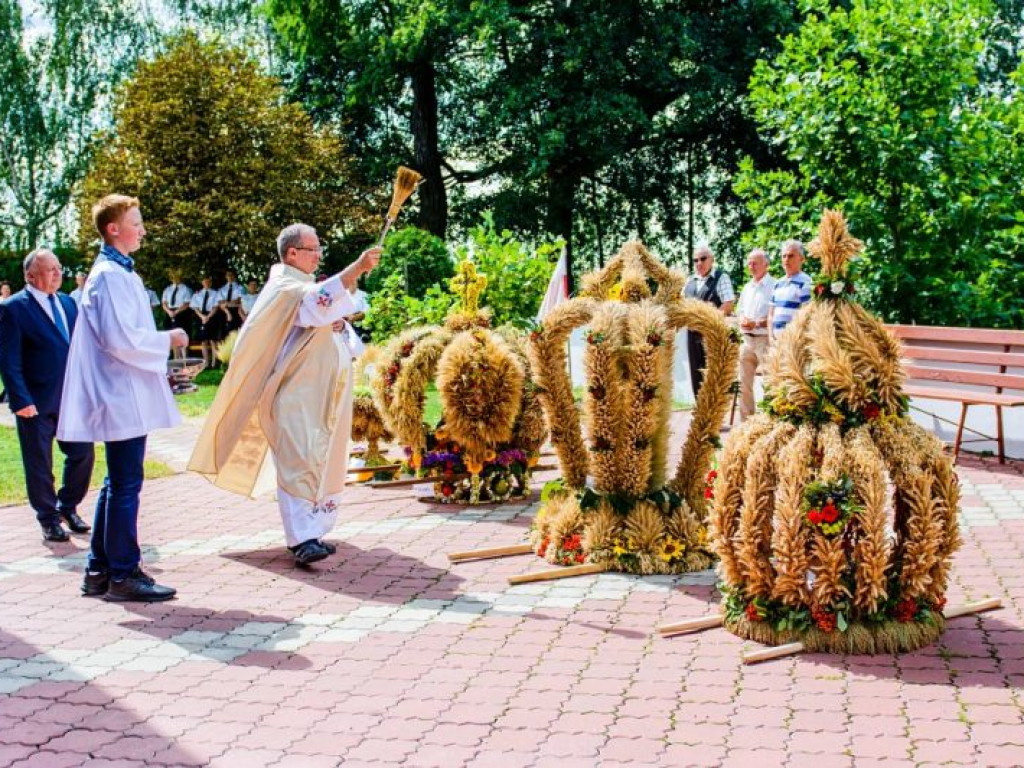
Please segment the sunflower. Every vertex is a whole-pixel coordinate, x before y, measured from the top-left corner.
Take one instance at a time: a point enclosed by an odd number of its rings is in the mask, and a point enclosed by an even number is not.
[[[673,537],[666,537],[662,543],[658,555],[661,560],[668,563],[682,556],[685,548],[683,544],[680,540]]]

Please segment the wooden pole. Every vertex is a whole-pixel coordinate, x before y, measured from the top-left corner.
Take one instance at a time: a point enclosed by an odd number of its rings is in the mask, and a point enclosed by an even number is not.
[[[585,564],[572,566],[509,577],[508,581],[510,585],[514,585],[559,579],[601,573],[606,571],[605,566],[594,564]]]
[[[530,553],[534,550],[531,544],[520,544],[501,547],[488,548],[450,553],[448,556],[449,561],[453,563],[474,560],[497,558]]]
[[[743,654],[742,661],[745,664],[751,664],[797,654],[804,652],[804,645],[800,642],[796,642],[768,648]]]
[[[722,626],[724,622],[724,617],[720,614],[715,614],[687,620],[675,623],[662,625],[656,629],[663,636],[668,636],[698,631],[716,627]]]
[[[943,612],[943,617],[947,620],[967,615],[971,615],[990,610],[998,609],[1002,607],[1002,602],[1000,598],[992,598],[948,608]]]
[[[388,464],[376,466],[348,467],[347,472],[350,474],[360,474],[365,472],[392,471],[401,470],[402,464],[398,463],[399,464]]]

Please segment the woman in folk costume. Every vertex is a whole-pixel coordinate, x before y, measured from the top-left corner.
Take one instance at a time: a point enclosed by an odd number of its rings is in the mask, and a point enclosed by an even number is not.
[[[189,469],[204,474],[221,488],[252,497],[269,490],[275,464],[278,501],[286,538],[297,564],[304,565],[326,558],[335,549],[321,540],[334,526],[346,474],[352,410],[351,353],[330,326],[356,310],[348,288],[377,265],[381,248],[368,249],[347,269],[319,284],[313,278],[323,252],[315,229],[296,223],[285,228],[276,239],[281,263],[275,265],[234,346],[231,361],[191,458]]]

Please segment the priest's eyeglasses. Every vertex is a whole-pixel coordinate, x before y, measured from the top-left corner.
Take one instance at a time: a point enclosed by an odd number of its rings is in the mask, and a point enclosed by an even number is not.
[[[294,249],[297,251],[304,251],[315,252],[319,254],[323,255],[326,250],[326,246],[319,246],[314,248],[308,247],[295,247]]]

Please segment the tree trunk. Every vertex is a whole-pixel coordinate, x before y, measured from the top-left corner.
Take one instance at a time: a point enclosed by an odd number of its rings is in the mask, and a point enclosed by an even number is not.
[[[694,186],[693,163],[693,152],[692,147],[687,150],[687,160],[686,164],[687,170],[687,255],[686,257],[690,273],[694,271],[693,255],[695,246],[694,241],[694,207],[695,201]]]
[[[581,180],[579,174],[564,168],[552,168],[548,177],[548,228],[552,233],[561,237],[565,242],[568,275],[567,279],[569,295],[574,294],[573,243],[573,222],[575,194]]]
[[[425,57],[417,60],[413,65],[412,74],[413,106],[411,124],[414,142],[416,168],[425,178],[418,191],[420,207],[419,225],[439,238],[445,239],[447,223],[447,198],[442,176],[441,158],[438,143],[438,106],[436,90],[436,74],[433,61]]]

